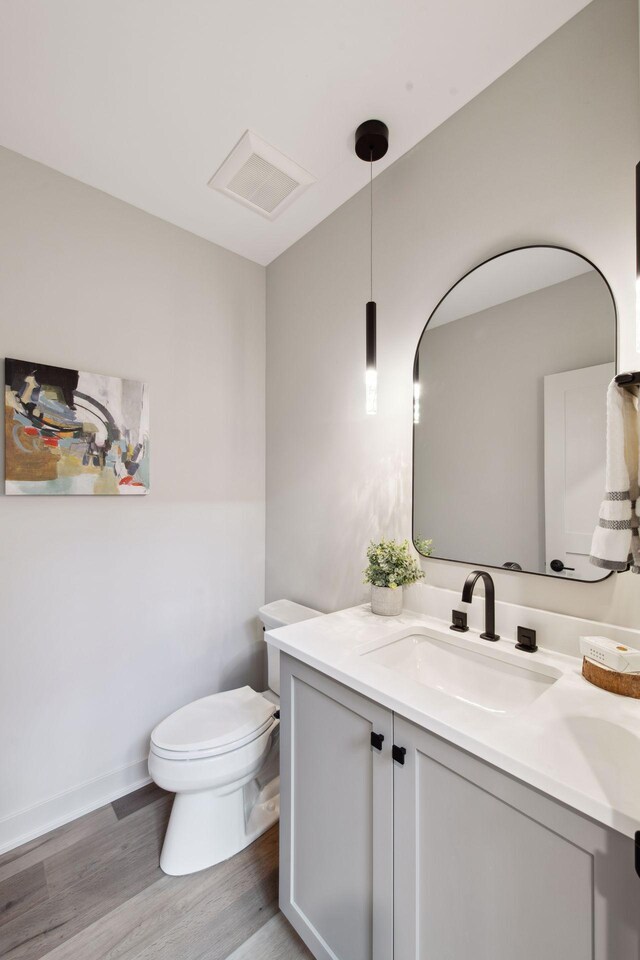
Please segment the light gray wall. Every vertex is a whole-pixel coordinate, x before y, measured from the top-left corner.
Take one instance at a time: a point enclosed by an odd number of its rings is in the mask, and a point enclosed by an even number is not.
[[[615,360],[615,310],[607,285],[596,271],[592,271],[440,326],[428,327],[420,345],[420,380],[423,385],[420,423],[415,430],[414,533],[434,540],[434,555],[500,566],[507,561],[517,561],[527,571],[545,571],[544,458],[544,376]],[[593,580],[603,575],[594,567]]]
[[[0,844],[10,836],[15,813],[15,830],[35,827],[39,814],[32,806],[70,790],[72,794],[52,806],[62,818],[77,804],[145,774],[150,729],[170,711],[199,696],[246,682],[260,684],[263,674],[263,646],[255,615],[264,595],[264,439],[265,269],[12,152],[0,149],[0,354],[148,381],[150,389],[151,431],[151,493],[144,498],[0,497]]]
[[[368,297],[368,192],[363,190],[273,263],[267,270],[267,439],[267,597],[288,596],[321,609],[337,609],[367,598],[361,581],[367,540],[380,535],[410,537],[411,494],[412,358],[422,327],[439,299],[461,275],[489,256],[526,243],[552,243],[571,248],[593,260],[610,280],[620,314],[620,364],[637,367],[635,327],[634,169],[640,150],[638,123],[638,37],[636,0],[597,0],[375,180],[374,296],[378,303],[379,413],[368,419],[364,412],[364,305]],[[500,599],[626,624],[637,624],[640,614],[638,580],[628,574],[587,585],[506,572],[495,579]],[[426,579],[433,584],[460,588],[468,567],[425,560]]]

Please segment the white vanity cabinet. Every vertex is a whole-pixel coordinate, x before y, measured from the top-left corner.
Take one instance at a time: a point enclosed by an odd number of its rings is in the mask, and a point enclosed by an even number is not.
[[[467,960],[637,960],[640,956],[640,878],[635,874],[633,841],[574,812],[396,715],[394,719],[394,742],[405,747],[404,765],[394,768],[394,869],[395,907],[394,924],[395,960]]]
[[[335,960],[390,960],[393,956],[393,774],[391,754],[393,713],[287,656],[281,658],[281,806],[280,907],[318,959]],[[372,734],[381,738],[379,750],[372,746]]]
[[[640,956],[640,878],[635,874],[632,840],[597,824],[294,659],[284,655],[281,670],[281,830],[280,907],[319,960],[533,960],[637,960]],[[371,742],[371,733],[383,735],[380,751]],[[401,762],[392,760],[392,746],[405,748],[396,754]]]

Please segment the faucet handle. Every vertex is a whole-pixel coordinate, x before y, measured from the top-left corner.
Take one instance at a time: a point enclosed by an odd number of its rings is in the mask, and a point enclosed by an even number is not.
[[[516,649],[532,653],[536,651],[538,648],[536,640],[536,632],[534,629],[518,626],[517,629],[517,638]]]
[[[452,612],[452,624],[450,625],[450,629],[457,632],[466,632],[470,629],[467,624],[467,613],[463,611],[454,610]]]

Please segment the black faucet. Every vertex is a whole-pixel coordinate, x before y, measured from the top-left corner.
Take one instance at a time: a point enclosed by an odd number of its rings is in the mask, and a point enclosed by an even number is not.
[[[466,603],[471,603],[474,589],[478,579],[483,578],[485,589],[485,631],[479,635],[482,638],[491,641],[496,641],[501,638],[495,632],[495,594],[494,583],[490,574],[485,571],[475,570],[470,573],[465,582],[462,593],[462,601]]]

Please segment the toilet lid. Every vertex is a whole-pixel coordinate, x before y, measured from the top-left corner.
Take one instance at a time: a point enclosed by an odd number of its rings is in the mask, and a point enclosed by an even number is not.
[[[261,731],[276,710],[276,706],[249,687],[249,686],[215,694],[195,701],[176,711],[160,723],[151,734],[151,742],[159,748],[178,752],[211,750],[224,747],[240,740],[247,740],[251,734]]]

